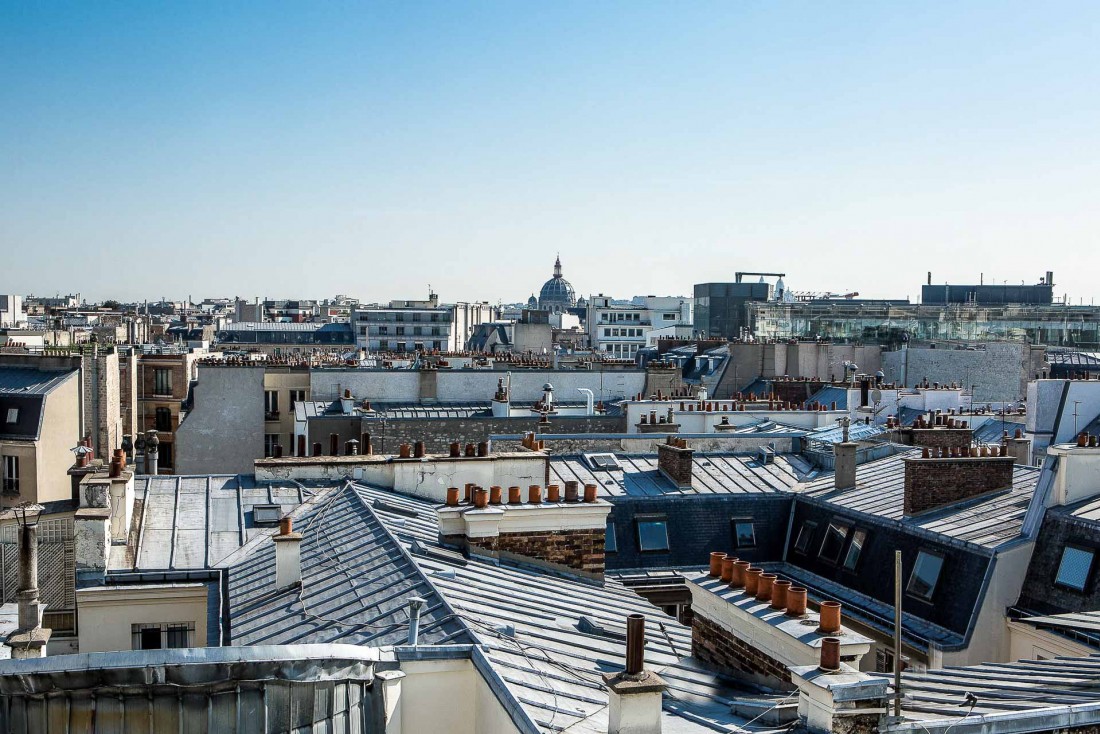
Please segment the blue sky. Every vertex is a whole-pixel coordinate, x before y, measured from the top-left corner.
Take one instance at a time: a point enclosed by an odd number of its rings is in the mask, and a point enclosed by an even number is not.
[[[421,296],[430,284],[446,300],[520,300],[548,278],[557,251],[578,294],[687,294],[695,282],[731,279],[736,270],[782,270],[795,290],[856,290],[871,296],[915,297],[929,269],[934,281],[1033,280],[1054,269],[1059,291],[1088,303],[1095,294],[1100,206],[1100,4],[1093,2],[756,3],[729,2],[382,3],[2,3],[0,12],[0,292],[80,292],[92,298],[356,295],[369,300]]]

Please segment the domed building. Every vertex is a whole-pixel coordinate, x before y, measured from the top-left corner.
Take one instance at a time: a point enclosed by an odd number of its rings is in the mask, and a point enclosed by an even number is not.
[[[574,307],[576,303],[575,293],[571,284],[563,278],[560,257],[555,260],[554,276],[542,286],[538,301],[538,306],[540,310],[552,312],[562,312]]]

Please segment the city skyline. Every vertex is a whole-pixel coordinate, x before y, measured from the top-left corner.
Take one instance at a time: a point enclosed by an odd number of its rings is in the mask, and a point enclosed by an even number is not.
[[[92,300],[222,296],[323,297],[344,293],[376,301],[420,296],[430,283],[444,300],[524,301],[548,276],[556,252],[579,295],[690,294],[693,283],[731,280],[735,271],[786,271],[791,289],[917,299],[927,270],[936,282],[1032,282],[1053,269],[1057,294],[1088,305],[1096,294],[1087,273],[1100,262],[1095,253],[1098,107],[1095,101],[1100,54],[1092,39],[1100,8],[1083,2],[1042,9],[1021,3],[820,6],[740,4],[557,4],[552,7],[427,3],[340,8],[298,5],[153,7],[136,4],[7,8],[2,29],[4,117],[0,121],[1,249],[10,255],[0,276],[0,292],[80,292]]]

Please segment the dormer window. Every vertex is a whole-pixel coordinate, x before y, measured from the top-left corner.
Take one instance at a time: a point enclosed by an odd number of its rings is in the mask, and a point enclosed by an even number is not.
[[[851,527],[846,524],[834,521],[829,523],[819,554],[822,559],[835,564],[838,560],[848,534]]]
[[[667,520],[665,516],[641,516],[637,518],[637,525],[639,548],[642,552],[664,552],[669,550],[669,544],[667,528]]]
[[[6,422],[9,424],[13,424],[18,421],[19,409],[17,408],[8,408],[6,414]]]
[[[1066,546],[1063,551],[1056,576],[1055,583],[1059,586],[1080,592],[1085,590],[1092,569],[1095,552],[1090,549],[1072,546]]]
[[[794,546],[794,550],[799,553],[805,554],[811,543],[817,524],[811,521],[806,521],[801,527]]]

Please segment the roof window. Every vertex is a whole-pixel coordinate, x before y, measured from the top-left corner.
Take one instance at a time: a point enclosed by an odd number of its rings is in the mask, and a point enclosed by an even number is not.
[[[920,550],[907,586],[908,593],[924,599],[932,599],[943,565],[943,556],[929,551]]]
[[[663,516],[646,516],[637,518],[637,527],[639,548],[642,552],[669,551],[669,545],[667,527],[667,517]]]
[[[1094,557],[1094,551],[1074,546],[1066,546],[1063,551],[1055,581],[1056,585],[1077,591],[1084,591],[1092,568]]]

